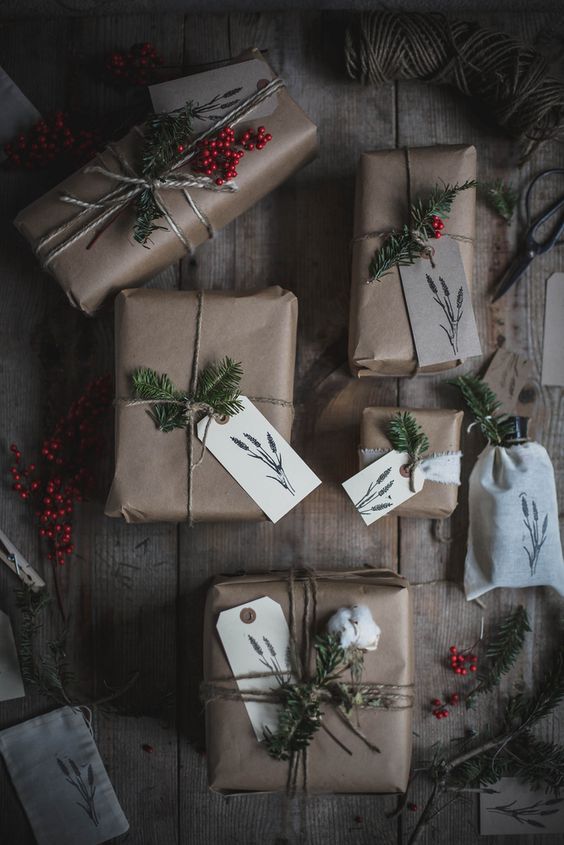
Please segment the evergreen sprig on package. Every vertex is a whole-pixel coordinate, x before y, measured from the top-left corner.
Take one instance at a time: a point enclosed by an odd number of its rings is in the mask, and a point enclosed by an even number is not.
[[[435,223],[447,218],[458,193],[476,186],[474,179],[460,184],[436,185],[427,201],[419,200],[410,207],[410,224],[405,224],[399,232],[393,232],[388,235],[381,248],[376,251],[369,265],[370,282],[376,281],[388,273],[393,267],[410,265],[428,249],[428,241],[436,235]]]
[[[187,411],[191,405],[208,405],[215,415],[232,417],[244,408],[239,397],[240,382],[243,374],[241,365],[226,357],[218,363],[209,365],[199,374],[196,392],[192,396],[177,389],[167,374],[160,374],[149,368],[138,369],[132,376],[133,386],[133,400],[155,403],[148,412],[159,429],[164,432],[169,432],[177,428],[186,428],[188,424]]]
[[[399,412],[395,417],[390,420],[387,429],[387,436],[394,450],[401,452],[407,452],[409,456],[411,464],[415,464],[429,448],[429,440],[422,428],[410,412]]]
[[[477,376],[464,375],[454,379],[451,383],[459,388],[476,422],[489,443],[496,445],[502,445],[515,435],[515,428],[513,419],[511,415],[500,413],[501,404],[496,395],[486,383]]]
[[[478,189],[484,198],[487,205],[509,225],[511,221],[517,205],[518,195],[513,187],[501,179],[490,182],[482,182],[478,183]]]
[[[469,707],[473,705],[477,696],[487,693],[500,683],[501,679],[513,666],[523,647],[526,635],[531,632],[528,615],[524,607],[519,606],[501,622],[495,635],[489,642],[486,652],[486,664],[479,672],[477,686],[466,696],[466,705]]]

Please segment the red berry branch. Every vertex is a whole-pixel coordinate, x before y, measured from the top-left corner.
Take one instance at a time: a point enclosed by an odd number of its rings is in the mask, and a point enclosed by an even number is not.
[[[236,167],[241,158],[245,155],[245,151],[262,150],[272,139],[272,135],[266,132],[265,126],[259,126],[256,132],[251,128],[242,133],[238,140],[235,140],[235,131],[229,127],[222,130],[215,136],[201,141],[197,144],[197,152],[192,164],[192,171],[210,176],[217,174],[215,181],[218,187],[238,176]],[[177,149],[180,154],[184,151],[184,145],[180,144]]]
[[[470,648],[460,651],[456,645],[451,645],[449,649],[448,659],[448,664],[453,672],[457,675],[462,676],[467,676],[468,672],[473,673],[478,670],[478,656],[472,652],[476,644]],[[445,703],[439,698],[435,698],[431,701],[432,713],[438,720],[449,717],[449,711],[445,705],[455,706],[460,703],[460,695],[456,692],[446,696]]]
[[[53,116],[41,119],[25,134],[20,134],[10,142],[4,145],[4,151],[9,161],[13,166],[29,170],[45,167],[54,161],[66,157],[77,163],[84,163],[92,158],[100,145],[100,137],[97,131],[69,125],[69,115],[62,111],[56,111]]]
[[[107,441],[105,427],[101,424],[111,405],[112,389],[110,376],[95,378],[87,387],[83,395],[72,404],[67,414],[59,419],[51,435],[42,442],[40,468],[34,463],[25,464],[22,460],[22,454],[16,444],[11,444],[10,449],[14,456],[14,464],[11,468],[12,488],[22,500],[33,502],[39,535],[46,542],[48,550],[47,559],[62,566],[74,550],[72,523],[75,505],[84,500],[94,486],[93,467],[104,453]]]
[[[105,61],[105,69],[107,74],[112,80],[124,84],[139,86],[143,86],[153,83],[157,77],[155,70],[163,65],[163,60],[158,54],[154,45],[149,42],[133,44],[127,52],[115,51],[107,55]]]

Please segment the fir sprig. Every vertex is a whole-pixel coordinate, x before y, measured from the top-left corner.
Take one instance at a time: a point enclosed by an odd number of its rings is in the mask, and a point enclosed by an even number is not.
[[[393,267],[410,265],[423,254],[428,240],[434,236],[433,217],[445,219],[449,216],[454,200],[459,193],[476,186],[475,180],[469,180],[461,184],[450,184],[436,185],[425,203],[420,198],[410,208],[410,225],[405,224],[399,232],[393,232],[387,236],[381,248],[376,251],[369,265],[370,282],[376,281],[388,273]]]
[[[188,424],[187,411],[189,404],[194,403],[209,405],[217,415],[231,417],[237,414],[243,407],[239,394],[240,383],[243,373],[241,365],[230,358],[226,357],[217,363],[208,365],[199,375],[197,388],[193,397],[177,389],[167,374],[160,374],[149,368],[140,368],[133,373],[133,399],[155,403],[148,412],[159,429],[164,432],[169,432],[176,428],[186,428]]]
[[[476,422],[489,443],[496,445],[502,445],[516,434],[513,418],[507,414],[500,413],[501,404],[496,395],[486,383],[477,376],[464,375],[454,379],[451,383],[459,388]]]
[[[489,182],[479,182],[477,186],[479,191],[484,198],[486,202],[492,209],[499,216],[509,225],[514,214],[518,199],[518,194],[512,186],[500,179]]]
[[[394,450],[407,453],[411,463],[416,463],[420,458],[429,448],[429,440],[422,428],[415,418],[411,413],[407,412],[400,412],[389,421],[387,429],[387,436]]]
[[[519,606],[500,623],[495,635],[489,642],[486,652],[486,664],[479,672],[477,685],[466,697],[466,707],[472,706],[478,696],[489,692],[500,683],[503,676],[512,668],[522,649],[526,636],[531,630],[527,612],[523,606]]]

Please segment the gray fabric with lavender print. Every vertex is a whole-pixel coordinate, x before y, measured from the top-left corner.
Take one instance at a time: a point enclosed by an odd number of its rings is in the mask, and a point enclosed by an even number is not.
[[[97,845],[125,833],[130,827],[118,802],[90,731],[80,710],[64,707],[0,732],[0,751],[5,761],[10,776],[28,818],[38,845]]]
[[[465,591],[469,601],[496,587],[522,588],[541,585],[550,586],[564,596],[564,565],[559,530],[557,497],[552,463],[544,447],[534,441],[508,447],[489,445],[483,450],[470,476],[469,499],[470,525],[465,570]]]

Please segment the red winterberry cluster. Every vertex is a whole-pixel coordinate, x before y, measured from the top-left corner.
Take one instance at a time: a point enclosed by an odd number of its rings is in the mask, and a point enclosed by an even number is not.
[[[109,410],[111,403],[111,379],[106,375],[92,381],[82,396],[72,404],[67,414],[59,419],[52,434],[43,441],[41,451],[41,471],[34,462],[25,466],[22,462],[22,454],[15,443],[10,446],[15,462],[10,470],[13,482],[12,488],[24,500],[32,500],[36,508],[35,512],[40,537],[48,541],[48,559],[62,565],[74,550],[72,539],[72,521],[75,504],[82,501],[85,495],[92,489],[94,478],[91,468],[104,452],[106,443],[101,417]]]
[[[433,215],[431,219],[431,224],[434,231],[434,237],[438,239],[438,238],[442,237],[442,231],[444,228],[444,223],[442,219],[437,215]]]
[[[155,70],[163,64],[163,60],[158,54],[153,44],[147,42],[145,43],[132,45],[127,52],[113,52],[106,57],[105,66],[107,72],[111,78],[122,83],[140,86],[150,84],[156,79]]]
[[[246,151],[261,150],[272,140],[272,135],[266,132],[265,127],[259,126],[255,134],[254,129],[248,129],[236,141],[234,129],[228,127],[222,130],[214,137],[200,141],[197,145],[197,152],[192,164],[194,172],[211,176],[216,175],[215,182],[219,187],[237,176],[236,166]],[[177,147],[179,153],[185,152],[182,144]]]
[[[454,693],[447,697],[445,704],[440,698],[436,698],[431,701],[433,709],[432,710],[433,715],[439,720],[448,717],[449,713],[445,705],[446,704],[453,706],[457,705],[460,701],[460,697],[458,693]]]
[[[478,667],[478,659],[476,655],[466,652],[458,652],[457,646],[453,645],[449,649],[449,662],[451,668],[455,674],[466,676],[469,670],[471,672],[476,672]]]
[[[86,162],[95,155],[99,140],[97,133],[83,128],[73,129],[69,126],[68,115],[61,111],[57,111],[52,117],[42,119],[32,127],[27,134],[21,134],[9,143],[4,145],[4,151],[11,164],[30,170],[46,166],[54,160],[68,155],[78,162]]]

